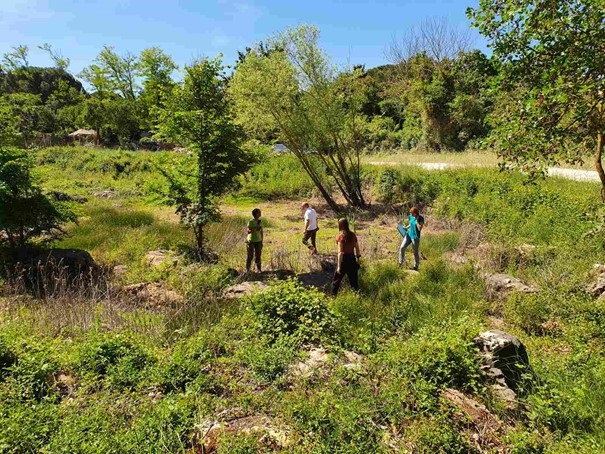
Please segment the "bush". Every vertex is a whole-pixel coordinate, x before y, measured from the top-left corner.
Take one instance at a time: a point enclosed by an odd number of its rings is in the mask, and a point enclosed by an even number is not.
[[[404,341],[396,339],[390,341],[382,354],[387,364],[397,372],[411,378],[420,378],[429,382],[438,387],[452,387],[457,389],[476,392],[481,389],[482,377],[480,369],[480,363],[472,338],[480,330],[466,319],[462,319],[455,324],[443,324],[422,329],[408,340]]]
[[[94,382],[104,378],[108,386],[120,389],[133,389],[142,380],[146,367],[154,363],[154,359],[140,344],[135,342],[124,334],[106,334],[92,338],[82,346],[78,354],[78,368]]]
[[[317,342],[335,340],[335,316],[325,302],[327,296],[315,289],[307,290],[294,278],[289,280],[273,284],[264,292],[258,294],[251,299],[250,308],[257,321],[257,329],[263,334],[267,335],[271,341],[275,341],[281,336],[292,336],[297,342]]]

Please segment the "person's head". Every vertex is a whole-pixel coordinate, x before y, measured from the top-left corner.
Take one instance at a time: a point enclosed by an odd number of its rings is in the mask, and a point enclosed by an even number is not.
[[[301,208],[303,212],[306,211],[309,207],[309,203],[305,202],[303,204],[302,202]]]
[[[338,227],[339,231],[343,234],[342,240],[343,244],[345,244],[352,240],[354,237],[350,229],[348,220],[346,218],[342,218],[338,220]]]
[[[410,214],[417,218],[419,216],[419,212],[418,208],[414,206],[410,210]]]
[[[348,221],[346,218],[342,218],[338,220],[338,227],[339,231],[348,233],[350,230]]]
[[[258,208],[256,208],[252,210],[252,215],[254,219],[259,219],[261,216],[261,210]]]

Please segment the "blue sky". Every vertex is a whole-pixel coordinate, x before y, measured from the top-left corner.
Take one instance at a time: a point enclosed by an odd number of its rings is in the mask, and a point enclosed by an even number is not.
[[[30,65],[45,66],[50,64],[49,59],[35,46],[47,42],[71,59],[70,71],[77,73],[91,62],[104,44],[112,46],[120,53],[130,52],[136,54],[146,47],[160,46],[181,66],[196,58],[223,53],[226,65],[233,63],[238,51],[289,26],[306,23],[318,26],[321,31],[321,44],[333,61],[340,65],[364,63],[369,68],[388,62],[384,50],[394,36],[400,36],[409,28],[430,17],[446,17],[450,23],[464,29],[470,28],[465,13],[467,6],[476,6],[477,0],[379,0],[374,1],[300,0],[295,2],[275,0],[68,0],[0,0],[0,55],[21,43],[30,46]],[[473,30],[476,47],[485,50],[485,41]]]

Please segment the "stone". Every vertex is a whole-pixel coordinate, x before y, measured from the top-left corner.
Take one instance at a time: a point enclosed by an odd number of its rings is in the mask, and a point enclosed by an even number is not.
[[[113,275],[118,276],[123,276],[128,270],[128,266],[126,265],[117,265],[113,267],[112,270]]]
[[[164,288],[160,283],[144,282],[126,286],[122,288],[123,292],[142,302],[156,306],[179,306],[184,302],[184,298],[179,294],[173,290]]]
[[[157,267],[166,263],[176,264],[177,259],[170,251],[162,250],[157,250],[153,251],[150,251],[145,255],[144,260],[146,264],[152,267]]]
[[[486,283],[487,289],[490,294],[501,295],[505,295],[512,291],[527,293],[534,293],[538,291],[538,289],[525,283],[519,279],[513,276],[507,274],[497,273],[496,274],[484,273],[482,276]]]
[[[514,393],[518,390],[520,385],[523,380],[523,374],[527,373],[531,373],[529,359],[526,348],[518,338],[502,331],[498,330],[491,330],[482,333],[474,339],[475,344],[479,350],[479,354],[483,365],[482,369],[490,379],[499,385],[510,388]]]
[[[595,297],[602,297],[605,293],[605,265],[599,264],[595,264],[589,274],[589,277],[592,281],[587,285],[586,290],[588,293]]]
[[[289,374],[296,378],[307,378],[311,376],[314,371],[326,364],[329,359],[329,355],[325,349],[321,347],[313,348],[307,352],[308,357],[305,361],[301,361],[290,367]]]
[[[240,298],[262,291],[268,287],[268,284],[262,281],[246,281],[227,288],[223,291],[223,297],[227,299],[233,299]]]
[[[76,277],[83,273],[90,273],[98,268],[92,257],[87,251],[79,249],[51,249],[31,258],[30,262],[30,266],[37,268],[43,267],[47,270],[51,269],[55,270],[66,271],[70,277]]]
[[[93,196],[98,197],[96,198],[108,199],[108,200],[117,198],[117,192],[113,190],[102,190],[104,191],[100,191],[93,193]]]
[[[482,404],[461,392],[455,389],[447,388],[440,393],[440,396],[451,404],[457,411],[453,415],[461,420],[470,430],[470,437],[478,452],[501,452],[502,444],[500,438],[503,432],[501,423],[498,418],[494,415]]]
[[[216,419],[210,418],[201,420],[196,426],[197,437],[201,443],[203,453],[212,453],[217,451],[219,447],[221,435],[225,433],[248,435],[251,434],[257,434],[259,444],[278,450],[282,450],[291,447],[292,443],[291,428],[282,424],[278,424],[273,418],[263,415],[256,415],[224,419],[218,415]]]
[[[72,196],[66,193],[58,191],[50,191],[48,194],[56,201],[75,202],[80,203],[82,204],[88,202],[87,198],[86,198],[82,196]]]

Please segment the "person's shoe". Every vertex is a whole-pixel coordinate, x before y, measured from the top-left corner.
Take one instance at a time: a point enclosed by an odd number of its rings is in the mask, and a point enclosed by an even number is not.
[[[410,267],[409,270],[418,271],[418,267]]]

